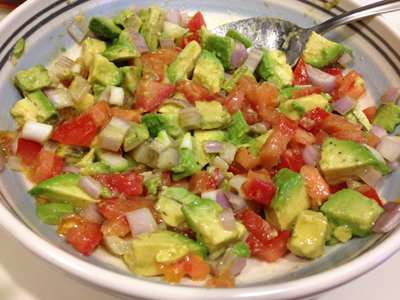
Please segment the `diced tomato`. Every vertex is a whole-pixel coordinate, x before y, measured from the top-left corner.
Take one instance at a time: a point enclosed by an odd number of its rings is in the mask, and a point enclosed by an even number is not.
[[[362,129],[362,125],[360,124],[355,124],[351,122],[347,119],[339,115],[335,114],[330,114],[329,117],[324,120],[320,125],[321,129],[328,133],[330,135],[331,135],[336,132],[344,130],[358,130],[358,131]]]
[[[150,111],[161,105],[162,102],[172,93],[176,86],[173,85],[155,82],[147,80],[142,80],[136,93],[135,100],[136,100],[135,107],[137,109],[142,109],[144,113]]]
[[[216,101],[221,103],[225,100],[225,96],[224,98],[220,93],[215,93],[213,94],[208,96],[201,101],[206,102]]]
[[[319,124],[327,118],[329,117],[330,113],[329,113],[321,108],[317,107],[317,108],[308,113],[305,114],[299,121],[299,125],[305,129],[309,131],[319,126]]]
[[[326,69],[322,69],[322,71],[329,74],[337,77],[337,79],[339,79],[343,77],[342,70],[339,68],[328,68]]]
[[[181,51],[181,49],[177,48],[170,48],[168,49],[162,49],[151,52],[142,53],[140,59],[141,60],[143,64],[150,64],[155,61],[160,61],[164,64],[168,66],[176,59],[178,55]]]
[[[96,123],[93,118],[92,114],[84,114],[73,119],[62,125],[52,133],[51,138],[52,139],[62,142],[62,143],[75,145],[88,146],[93,140],[95,136],[97,129]]]
[[[342,131],[335,132],[330,136],[340,140],[350,140],[354,141],[358,143],[365,143],[366,141],[366,137],[365,139],[364,134],[362,131],[352,130],[340,130]]]
[[[349,96],[355,99],[359,98],[366,90],[363,84],[357,86],[356,87],[355,82],[358,77],[363,78],[363,75],[358,73],[354,70],[352,70],[347,74],[343,77],[338,79],[336,86],[334,90],[331,94],[333,100],[337,100],[343,97],[348,96]]]
[[[235,161],[245,168],[246,170],[250,170],[253,169],[261,164],[261,163],[260,159],[253,154],[244,147],[240,147],[238,151],[235,156]]]
[[[206,23],[202,14],[199,10],[191,19],[188,23],[186,27],[188,29],[192,32],[195,32],[201,29],[202,25],[206,27]]]
[[[143,76],[143,80],[149,80],[155,82],[161,82],[164,80],[166,67],[162,61],[157,59],[149,63],[147,63],[143,64],[143,72],[142,70]]]
[[[248,171],[242,166],[234,161],[233,163],[229,165],[228,172],[230,172],[234,174],[235,175],[246,175]]]
[[[166,186],[170,187],[174,186],[181,187],[187,187],[189,182],[188,178],[187,177],[183,178],[178,181],[174,181],[172,177],[172,172],[168,171],[164,172],[163,172],[160,177],[162,181],[162,186]]]
[[[96,175],[91,175],[94,179],[98,180],[101,184],[101,185],[106,187],[113,191],[123,194],[128,195],[137,195],[141,194],[143,190],[142,186],[144,178],[145,177],[141,175],[131,174],[94,174]]]
[[[266,121],[269,118],[268,113],[269,115],[268,107],[274,107],[277,103],[277,98],[279,94],[279,91],[274,84],[271,84],[267,82],[263,82],[259,87],[255,88],[249,88],[246,93],[246,98],[254,110],[257,111],[261,119]]]
[[[316,140],[315,136],[311,133],[301,128],[298,128],[295,134],[288,144],[288,147],[292,147],[300,149],[300,150],[304,149],[305,146],[313,144],[317,141]]]
[[[241,75],[238,80],[237,83],[241,88],[242,90],[246,92],[252,89],[256,89],[260,86],[256,80],[253,76],[245,75]]]
[[[231,269],[226,269],[221,272],[221,274],[215,276],[208,280],[207,279],[206,285],[207,287],[218,288],[231,288],[235,287],[235,278],[232,274],[230,270]]]
[[[90,254],[93,250],[100,242],[103,236],[100,225],[78,216],[73,216],[63,220],[60,225],[57,232],[60,234],[65,234],[66,239],[76,251],[86,256]]]
[[[250,251],[252,257],[260,260],[266,262],[274,262],[287,252],[287,244],[290,238],[290,230],[283,230],[278,232],[278,236],[268,241],[263,243],[250,233],[249,237],[247,238],[246,243]]]
[[[277,170],[282,170],[280,169],[286,168],[298,173],[300,173],[300,169],[305,165],[305,162],[298,148],[291,148],[286,150],[282,153],[280,157],[280,161],[277,166]]]
[[[334,194],[339,191],[343,189],[346,189],[347,187],[347,183],[341,183],[336,185],[330,186],[329,185],[330,191],[331,192],[329,193]]]
[[[32,181],[37,184],[43,181],[51,178],[60,174],[61,174],[63,163],[63,158],[50,151],[43,149],[41,149],[38,155],[33,168]]]
[[[111,119],[111,111],[107,101],[103,100],[96,104],[85,113],[91,115],[93,119],[96,126],[100,127],[107,124]]]
[[[257,112],[253,110],[250,104],[247,100],[244,100],[243,104],[241,108],[242,115],[246,122],[249,126],[255,124],[257,121]]]
[[[315,144],[316,144],[321,146],[323,142],[324,138],[329,137],[329,134],[327,133],[323,130],[319,128],[316,128],[311,131],[314,136],[315,136],[316,140]]]
[[[201,44],[200,32],[196,32],[192,34],[181,39],[180,48],[183,49],[187,46],[190,42],[195,41],[199,44]]]
[[[366,197],[374,199],[382,208],[383,206],[383,204],[379,197],[379,196],[374,188],[365,184],[361,186],[354,189],[356,191],[362,194]]]
[[[303,57],[301,57],[293,73],[294,80],[293,84],[296,85],[309,85],[310,83],[305,63]]]
[[[234,114],[241,110],[245,97],[245,92],[241,89],[239,85],[236,85],[232,90],[226,97],[222,104],[227,110],[230,114]]]
[[[18,141],[17,156],[21,157],[23,165],[27,166],[25,167],[30,167],[34,165],[35,161],[39,154],[42,148],[42,145],[36,142],[20,138],[19,137]]]
[[[18,133],[15,131],[9,132],[11,131],[0,131],[0,155],[2,155],[6,157],[10,154],[12,146],[13,143],[15,138],[16,138]],[[19,130],[18,131],[22,130],[22,125]]]
[[[282,115],[280,115],[277,123],[272,134],[268,138],[264,144],[259,152],[258,156],[260,157],[263,167],[268,171],[272,169],[274,165],[278,162],[280,156],[286,149],[288,143],[292,139],[296,132],[297,128],[297,121],[294,121]]]
[[[294,99],[304,97],[315,94],[321,94],[323,89],[322,87],[305,87],[307,88],[302,88],[291,92],[291,98]]]
[[[366,116],[369,121],[369,122],[373,122],[372,121],[376,113],[377,109],[377,107],[376,106],[372,106],[370,107],[369,107],[363,110],[363,112]]]
[[[139,124],[141,123],[140,118],[141,117],[139,113],[135,110],[125,110],[118,107],[112,107],[111,110],[111,115],[114,116],[118,117],[126,121],[130,122],[134,122]]]
[[[84,58],[80,57],[79,57],[74,61],[77,63],[81,65],[80,71],[80,75],[84,78],[87,79],[89,75],[89,69],[86,65]]]
[[[218,175],[216,174],[212,174],[206,171],[200,171],[194,174],[193,174],[189,182],[188,191],[189,191],[197,195],[199,195],[204,192],[213,190],[217,187],[216,186],[218,179]]]
[[[309,196],[311,200],[311,205],[313,209],[318,209],[328,198],[331,193],[329,186],[316,168],[306,165],[304,165],[301,169],[300,173],[303,179]]]
[[[379,140],[380,138],[374,134],[369,132],[364,132],[364,136],[366,139],[366,144],[369,146],[374,147]]]
[[[269,206],[274,196],[276,191],[276,187],[271,178],[268,172],[264,170],[261,170],[257,172],[249,171],[247,176],[249,180],[243,183],[242,188],[243,193],[246,200],[252,200],[263,204]]]
[[[182,258],[177,261],[169,263],[159,263],[159,269],[161,273],[165,275],[165,281],[172,283],[179,283],[183,276],[187,274],[195,281],[200,281],[204,280],[210,272],[210,267],[206,261],[202,257],[198,255],[190,254]]]
[[[102,232],[104,236],[116,236],[123,237],[131,231],[129,224],[125,215],[120,217],[116,218],[105,219],[101,226],[101,232]]]
[[[72,83],[72,82],[75,78],[75,76],[69,76],[71,77],[67,77],[61,82],[64,87],[69,88]]]
[[[278,234],[277,230],[274,228],[266,221],[253,211],[246,209],[242,214],[237,216],[238,218],[246,228],[249,233],[250,233],[261,242],[264,243],[269,241],[277,236]]]
[[[99,209],[103,216],[110,219],[114,218],[118,218],[125,215],[128,212],[134,211],[143,208],[148,208],[152,211],[154,205],[154,201],[150,201],[143,197],[137,196],[130,196],[125,199],[119,197],[115,197],[104,200],[99,204]]]
[[[175,91],[178,92],[182,93],[188,101],[194,104],[195,102],[203,99],[207,97],[209,93],[209,89],[203,85],[189,80],[177,80],[175,84],[176,88]]]

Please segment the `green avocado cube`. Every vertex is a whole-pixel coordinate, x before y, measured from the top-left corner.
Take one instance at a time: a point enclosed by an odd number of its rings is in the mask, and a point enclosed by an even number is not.
[[[223,37],[215,35],[210,35],[209,37],[208,35],[207,46],[207,50],[208,50],[214,54],[221,62],[225,70],[230,70],[232,67],[231,57],[233,52],[235,48],[235,43],[233,39],[229,37]]]
[[[96,39],[87,39],[83,42],[82,46],[81,55],[83,57],[88,68],[90,68],[92,64],[92,59],[95,53],[96,54],[102,54],[107,48],[107,44],[103,41]]]
[[[250,48],[253,44],[252,41],[247,38],[236,30],[234,29],[230,29],[226,34],[226,36],[231,38],[243,44],[246,48]]]
[[[227,141],[237,146],[238,145],[243,144],[244,142],[248,137],[249,127],[245,120],[241,111],[240,111],[232,115],[233,124],[227,128]]]
[[[200,126],[202,130],[209,129],[215,129],[223,127],[227,125],[232,121],[232,117],[220,103],[216,101],[206,102],[196,101],[195,104],[199,110],[200,118]]]
[[[92,63],[90,67],[90,71],[88,79],[88,83],[92,85],[97,84],[104,86],[112,85],[113,86],[120,86],[123,76],[122,71],[106,58],[99,54],[94,54],[91,61]]]
[[[60,221],[61,216],[65,214],[72,213],[74,213],[74,207],[72,204],[66,203],[50,203],[46,204],[42,204],[37,206],[37,215],[40,220],[45,223],[53,225],[57,225]]]
[[[293,120],[298,120],[306,113],[310,112],[318,107],[324,109],[328,103],[329,103],[327,99],[322,96],[318,94],[311,95],[295,99],[287,100],[279,105],[278,110],[284,115],[289,118]]]
[[[140,53],[136,50],[135,46],[132,41],[126,29],[120,33],[120,34],[115,44],[114,44],[103,52],[102,51],[102,55],[108,59],[110,61],[123,61],[131,59],[136,57],[140,57]]]
[[[164,23],[165,16],[163,11],[152,8],[147,9],[140,9],[140,17],[143,23],[140,29],[140,32],[143,36],[145,40],[148,47],[149,51],[155,51],[158,47],[159,36],[160,36]]]
[[[109,40],[118,37],[118,36],[121,32],[121,30],[118,26],[114,24],[113,20],[103,17],[94,17],[90,20],[89,25],[89,29],[93,32],[95,36],[103,40]]]
[[[142,78],[142,73],[143,67],[141,66],[124,66],[126,67],[121,67],[120,69],[123,73],[123,78],[121,84],[121,85],[124,89],[126,91],[132,95],[134,95],[134,91],[136,90],[139,85]]]
[[[100,162],[95,162],[93,163],[88,165],[84,167],[79,170],[80,175],[89,176],[87,175],[100,174],[112,174],[113,172],[112,168],[104,163]]]
[[[126,29],[128,28],[137,31],[141,28],[143,22],[142,21],[138,15],[134,13],[131,9],[127,8],[122,12],[114,17],[113,19],[114,23],[121,26]]]
[[[131,128],[125,137],[123,143],[123,147],[125,152],[128,152],[138,146],[149,138],[149,131],[148,131],[146,126],[142,124],[138,124],[133,122],[129,122],[131,123]]]
[[[27,94],[27,98],[33,103],[38,110],[37,117],[37,121],[41,123],[51,124],[58,120],[59,118],[59,114],[58,112],[50,101],[46,96],[41,90],[38,90]]]
[[[225,72],[223,67],[221,63],[214,54],[206,50],[202,50],[201,55],[196,64],[193,72],[193,76],[192,80],[205,86],[209,89],[209,94],[217,93],[221,90],[222,84],[225,79]]]
[[[172,137],[178,137],[184,134],[182,129],[179,124],[179,118],[178,114],[165,115],[163,114],[145,114],[141,120],[142,124],[146,126],[149,132],[151,137],[156,137],[160,131],[165,130],[168,135]]]
[[[392,103],[388,104],[384,104],[379,107],[376,113],[372,122],[372,124],[375,124],[380,126],[384,128],[389,132],[392,133],[397,125],[400,124],[400,107]]]
[[[246,66],[241,66],[235,70],[234,74],[227,79],[223,85],[223,89],[228,93],[230,93],[235,86],[236,86],[237,82],[242,75],[245,75],[254,77],[254,75],[249,70]]]
[[[39,65],[26,70],[22,70],[17,72],[15,76],[15,80],[14,82],[17,87],[21,89],[21,91],[25,93],[43,89],[51,85],[51,80],[46,69],[43,66]]]

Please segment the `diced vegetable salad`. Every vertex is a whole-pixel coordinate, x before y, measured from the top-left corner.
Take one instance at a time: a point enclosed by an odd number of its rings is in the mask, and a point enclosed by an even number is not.
[[[211,34],[200,11],[191,16],[177,9],[167,11],[153,4],[148,8],[128,7],[111,19],[99,16],[90,20],[79,14],[68,27],[68,31],[81,47],[81,55],[77,57],[62,56],[47,69],[41,65],[18,71],[14,82],[24,96],[10,111],[17,124],[15,132],[1,132],[2,157],[12,170],[23,172],[35,186],[27,192],[36,199],[38,217],[44,222],[56,226],[58,232],[78,252],[86,256],[100,246],[123,260],[134,274],[142,276],[163,276],[166,282],[178,283],[184,275],[211,287],[232,287],[250,257],[271,264],[290,252],[305,259],[316,259],[324,254],[326,246],[347,242],[354,236],[360,237],[391,231],[399,221],[398,205],[379,197],[374,187],[382,177],[397,169],[400,155],[400,137],[387,135],[400,123],[399,88],[388,87],[379,106],[360,110],[358,100],[366,91],[363,75],[352,68],[353,51],[314,33],[310,38],[302,57],[294,70],[286,63],[286,54],[278,50],[254,49],[250,40],[232,29],[224,37]]]

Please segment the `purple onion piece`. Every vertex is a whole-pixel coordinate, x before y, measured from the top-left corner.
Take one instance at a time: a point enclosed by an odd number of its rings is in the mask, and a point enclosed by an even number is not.
[[[332,103],[332,108],[336,111],[343,115],[347,114],[355,105],[355,101],[352,97],[348,96],[346,96],[337,100]]]
[[[393,162],[386,160],[387,167],[389,167],[392,171],[392,172],[396,171],[399,167],[399,161],[395,161]]]
[[[400,224],[400,212],[396,210],[391,210],[393,211],[385,211],[380,215],[371,228],[371,231],[375,233],[386,233],[390,231],[396,227]]]
[[[307,165],[314,167],[315,167],[320,158],[320,154],[317,149],[310,145],[307,145],[301,153],[303,158]]]
[[[243,257],[237,257],[235,261],[233,266],[230,268],[231,272],[232,275],[235,276],[237,275],[243,270],[247,263],[247,259]]]
[[[242,198],[235,194],[230,192],[225,192],[226,197],[228,198],[230,203],[232,204],[236,214],[240,214],[244,212],[247,206],[247,202]]]
[[[141,53],[149,51],[148,47],[142,34],[139,33],[132,29],[127,29],[127,31],[132,41],[135,46],[136,50],[140,53]]]
[[[250,53],[247,58],[244,64],[244,65],[248,67],[248,68],[251,73],[255,73],[254,72],[261,60],[264,54],[264,51],[256,48],[254,48]]]
[[[387,104],[394,103],[399,99],[400,93],[400,88],[398,88],[388,87],[386,91],[384,93],[381,98],[381,103],[383,104]]]
[[[366,167],[366,168],[358,173],[358,176],[367,184],[373,187],[377,186],[376,185],[382,177],[382,173],[374,168],[372,167]]]
[[[166,104],[171,103],[178,104],[176,105],[183,107],[181,108],[185,108],[192,107],[192,105],[188,102],[184,100],[178,99],[169,98],[167,99],[162,103],[160,107]]]
[[[203,141],[203,146],[205,150],[206,153],[219,153],[224,152],[224,150],[221,143],[218,141]]]
[[[165,21],[176,24],[180,25],[182,20],[181,15],[181,11],[178,9],[171,9],[165,13]]]
[[[160,38],[160,45],[162,49],[168,49],[173,48],[175,47],[174,40],[173,38]]]
[[[231,60],[232,68],[235,69],[241,66],[246,60],[248,56],[247,50],[243,44],[237,41],[235,41],[235,47],[233,52],[231,56]]]
[[[237,230],[237,227],[235,219],[231,208],[228,208],[218,213],[219,218],[221,222],[223,229],[227,231],[232,231]]]
[[[224,209],[228,209],[228,208],[232,209],[233,207],[232,205],[228,199],[223,191],[218,191],[216,195],[216,202],[221,205],[222,208]]]
[[[353,58],[349,53],[345,52],[337,61],[338,64],[343,68],[347,68],[349,64],[353,61]]]
[[[307,71],[310,81],[312,85],[318,87],[322,87],[324,93],[328,93],[332,92],[336,85],[337,77],[324,72],[307,64],[306,65]]]

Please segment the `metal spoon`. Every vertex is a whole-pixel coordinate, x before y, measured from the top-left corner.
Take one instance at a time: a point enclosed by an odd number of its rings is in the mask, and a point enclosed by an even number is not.
[[[400,0],[385,0],[353,10],[337,16],[311,28],[302,28],[291,22],[281,18],[271,17],[258,17],[231,22],[212,29],[213,33],[218,35],[225,36],[230,29],[235,29],[251,40],[253,43],[253,47],[258,48],[264,47],[268,50],[279,50],[284,51],[287,55],[287,62],[293,67],[301,56],[308,39],[313,31],[319,34],[323,34],[339,26],[373,15],[395,11],[400,9]]]

